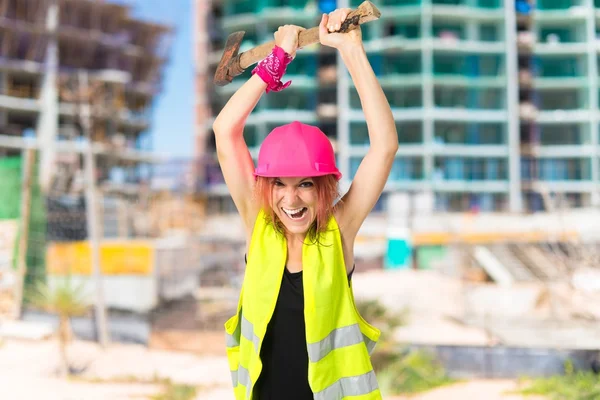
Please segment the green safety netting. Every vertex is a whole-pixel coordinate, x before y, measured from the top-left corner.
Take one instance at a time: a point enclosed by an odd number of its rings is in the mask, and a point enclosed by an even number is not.
[[[34,179],[32,180],[31,203],[28,240],[28,248],[26,260],[27,266],[26,285],[29,286],[34,280],[43,278],[45,269],[46,219],[45,203],[40,188],[37,182],[37,174],[34,174]],[[5,157],[0,159],[0,201],[0,220],[10,220],[19,219],[21,215],[21,193],[23,166],[22,157]],[[13,267],[16,267],[16,257],[13,258]],[[16,256],[17,244],[15,244],[14,255]]]

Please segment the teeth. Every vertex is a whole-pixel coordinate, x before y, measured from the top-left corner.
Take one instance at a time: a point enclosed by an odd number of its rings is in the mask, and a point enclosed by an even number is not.
[[[302,208],[294,209],[289,209],[283,208],[284,211],[288,214],[294,214],[299,212],[303,210],[304,207],[300,207]]]
[[[282,208],[285,213],[292,219],[298,219],[301,217],[293,217],[293,215],[302,211],[306,208],[305,207],[301,207],[301,208],[294,209],[290,209]]]

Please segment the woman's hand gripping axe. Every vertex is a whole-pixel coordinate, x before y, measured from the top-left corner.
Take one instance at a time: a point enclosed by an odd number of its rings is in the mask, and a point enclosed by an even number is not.
[[[214,83],[219,86],[224,86],[231,82],[234,77],[240,75],[250,66],[264,59],[273,49],[275,42],[271,41],[255,47],[240,54],[238,53],[245,31],[238,31],[229,35],[226,42],[224,51],[214,76]],[[349,13],[338,32],[344,33],[353,30],[359,25],[376,20],[380,17],[381,13],[370,1],[363,1],[356,9]],[[300,32],[298,47],[302,48],[315,43],[319,43],[319,27],[317,26]]]

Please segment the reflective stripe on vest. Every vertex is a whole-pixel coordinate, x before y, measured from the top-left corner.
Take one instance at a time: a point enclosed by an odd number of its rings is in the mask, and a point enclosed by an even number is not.
[[[325,338],[317,343],[308,344],[308,355],[311,362],[317,362],[336,349],[364,342],[369,352],[372,352],[376,344],[361,332],[358,324],[336,329]],[[326,400],[342,398],[344,396],[354,396],[366,394],[378,389],[377,383],[374,372],[373,371],[357,377],[349,377],[343,378],[315,395],[315,400]],[[235,347],[240,345],[239,339],[240,335],[253,343],[256,351],[259,345],[259,338],[253,333],[253,325],[241,314],[241,322],[237,326],[233,335],[226,334],[226,341],[227,347]],[[237,370],[231,371],[233,388],[240,384],[249,389],[252,383],[247,369],[240,365]]]
[[[345,377],[341,378],[333,384],[321,391],[314,394],[314,400],[335,400],[342,399],[348,396],[358,396],[370,393],[378,389],[378,385],[374,371],[371,371],[365,374],[353,377]]]
[[[226,343],[227,347],[235,347],[240,345],[239,337],[241,332],[241,336],[250,341],[254,344],[255,351],[257,350],[260,344],[260,338],[254,334],[254,329],[252,323],[245,318],[243,314],[241,316],[241,324],[239,322],[233,335],[226,334]],[[242,326],[240,330],[240,325]]]
[[[369,354],[374,350],[376,343],[363,334],[360,330],[358,323],[348,326],[335,329],[325,338],[318,342],[308,344],[308,354],[311,362],[318,362],[326,356],[333,350],[353,345],[364,342],[368,350]]]
[[[236,387],[239,383],[247,388],[249,388],[251,382],[249,372],[247,369],[240,365],[237,370],[231,372],[233,387]]]
[[[246,339],[252,342],[256,351],[260,344],[260,339],[254,334],[252,322],[248,321],[241,313],[239,314],[241,322],[238,323],[234,332],[232,335],[226,333],[226,345],[228,348],[232,348],[240,346],[240,334]],[[246,398],[250,398],[250,394],[252,383],[249,371],[241,365],[238,365],[238,370],[230,370],[233,386],[234,388],[241,385],[246,387]]]
[[[233,334],[231,335],[226,332],[226,347],[231,348],[236,347],[240,345],[240,333],[241,331],[240,324],[238,323],[235,330]]]

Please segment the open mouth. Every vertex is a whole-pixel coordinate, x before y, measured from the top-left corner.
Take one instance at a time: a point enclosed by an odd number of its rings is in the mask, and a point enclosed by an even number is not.
[[[293,209],[289,209],[283,208],[282,209],[284,212],[290,219],[294,220],[298,220],[303,218],[307,212],[308,209],[306,207],[302,207],[302,208]]]

